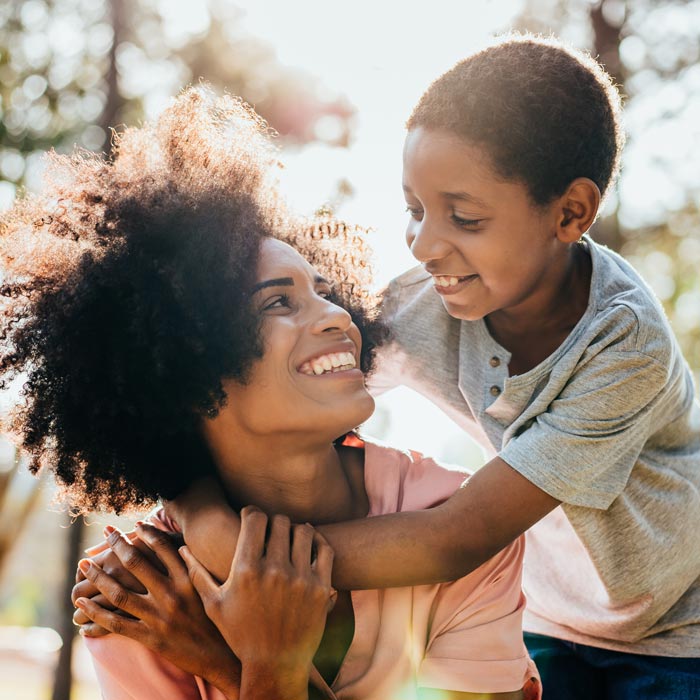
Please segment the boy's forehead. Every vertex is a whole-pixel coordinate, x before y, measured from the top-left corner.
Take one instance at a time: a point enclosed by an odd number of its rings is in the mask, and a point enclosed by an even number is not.
[[[465,199],[478,199],[478,195],[471,190],[474,185],[500,181],[485,149],[477,144],[471,143],[448,131],[429,130],[419,127],[408,132],[404,148],[404,190],[412,190],[414,179],[428,177],[441,185],[446,194],[455,195],[463,194]],[[461,185],[470,183],[470,189],[465,191]]]

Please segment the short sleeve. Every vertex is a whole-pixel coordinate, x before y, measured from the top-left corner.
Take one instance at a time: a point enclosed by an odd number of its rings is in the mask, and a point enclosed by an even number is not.
[[[464,692],[483,693],[511,692],[535,683],[539,683],[536,671],[525,649],[522,632],[522,618],[525,602],[521,589],[521,571],[524,542],[522,537],[467,576],[452,583],[441,585],[433,606],[428,642],[418,675],[418,687]]]
[[[654,427],[654,409],[667,382],[667,369],[658,358],[638,351],[620,351],[607,348],[579,366],[556,398],[551,402],[546,411],[536,416],[529,427],[508,442],[499,455],[507,463],[540,488],[564,503],[606,510],[625,487],[631,471]]]
[[[86,645],[92,657],[103,700],[225,700],[224,696],[217,690],[196,677],[183,671],[134,640],[114,634],[98,638],[86,638]]]

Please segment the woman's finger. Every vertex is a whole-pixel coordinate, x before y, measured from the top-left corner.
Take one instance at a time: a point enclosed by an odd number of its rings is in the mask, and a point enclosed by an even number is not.
[[[88,559],[84,559],[79,562],[80,568],[86,576],[114,607],[139,618],[141,617],[143,610],[141,602],[142,596],[125,588],[112,577],[105,573],[99,565]],[[78,597],[75,602],[75,606],[87,611],[84,606],[79,605],[79,601],[91,600],[83,597]],[[94,607],[101,608],[95,602]],[[92,620],[98,621],[91,616]]]
[[[87,557],[91,558],[109,549],[109,546],[106,541],[97,544],[89,547],[84,550],[84,552],[87,556]],[[131,542],[137,538],[137,533],[134,531],[130,531],[124,534]]]
[[[165,568],[167,573],[171,576],[180,575],[187,575],[186,567],[178,551],[179,545],[175,543],[173,537],[162,530],[148,523],[136,523],[136,531],[140,540],[142,540],[156,555]]]
[[[99,594],[99,591],[93,583],[85,578],[85,575],[79,567],[78,568],[83,576],[83,580],[79,582],[72,588],[71,599],[74,605],[77,598],[82,597],[91,598]]]
[[[263,555],[265,544],[265,536],[268,517],[260,510],[253,506],[247,506],[241,510],[241,529],[232,565],[232,570],[239,563],[258,566]]]
[[[110,631],[104,628],[95,622],[88,621],[87,623],[80,625],[78,632],[82,637],[96,638],[106,636],[112,633]]]
[[[75,600],[81,597],[87,597],[102,607],[109,610],[113,610],[114,606],[107,600],[105,596],[99,593],[94,596],[76,596]],[[89,620],[80,608],[76,608],[73,614],[73,621],[78,627],[89,622]]]
[[[334,556],[334,551],[326,539],[317,531],[315,531],[313,541],[316,551],[316,558],[312,567],[321,583],[331,588],[331,582],[332,568]]]
[[[292,554],[291,557],[294,568],[299,573],[308,571],[311,564],[311,556],[315,530],[310,524],[303,525],[295,525],[293,529]]]
[[[274,515],[271,520],[270,533],[266,546],[266,552],[265,557],[267,561],[281,567],[288,566],[290,562],[290,539],[291,523],[289,517],[282,515]]]
[[[143,626],[140,620],[127,617],[117,612],[107,610],[91,600],[86,598],[80,598],[76,600],[76,605],[86,614],[88,618],[108,632],[127,636],[132,638],[139,639],[139,634],[143,635]]]
[[[209,613],[210,606],[219,600],[220,587],[207,570],[196,558],[190,551],[187,546],[182,546],[179,550],[180,555],[185,563],[190,580],[193,586],[199,595],[206,612]]]

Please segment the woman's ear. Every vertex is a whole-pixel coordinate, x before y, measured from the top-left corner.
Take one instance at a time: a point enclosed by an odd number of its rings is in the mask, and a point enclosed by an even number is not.
[[[599,189],[593,181],[587,178],[578,178],[570,184],[565,193],[561,196],[557,228],[557,236],[562,242],[571,243],[578,241],[590,228],[594,222],[597,215],[601,200],[601,194]]]

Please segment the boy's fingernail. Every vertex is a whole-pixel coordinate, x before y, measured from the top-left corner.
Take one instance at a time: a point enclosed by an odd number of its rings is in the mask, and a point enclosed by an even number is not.
[[[81,559],[78,564],[79,567],[81,571],[85,574],[89,571],[91,565],[89,560],[87,559]]]
[[[144,521],[142,520],[138,520],[135,522],[135,526],[137,527],[141,527],[144,525]]]
[[[115,533],[115,528],[110,525],[106,525],[103,531],[103,534],[105,538],[109,537],[114,531]]]

